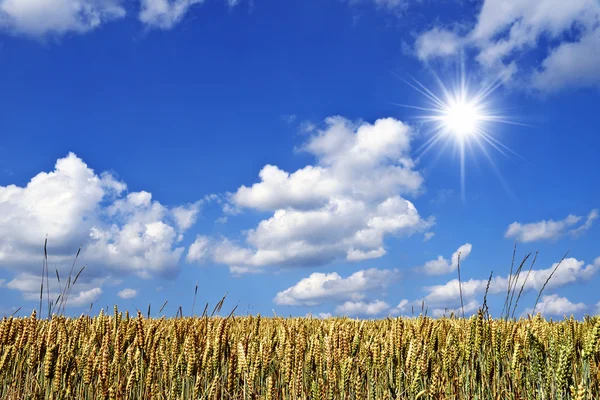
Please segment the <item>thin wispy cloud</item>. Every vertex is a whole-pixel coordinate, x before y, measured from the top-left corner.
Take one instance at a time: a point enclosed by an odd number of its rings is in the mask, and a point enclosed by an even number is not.
[[[585,218],[571,214],[561,220],[547,220],[531,223],[524,223],[514,222],[509,225],[504,235],[507,238],[513,238],[524,243],[545,240],[556,240],[568,233],[570,235],[575,237],[580,235],[591,228],[598,215],[598,210],[594,209],[588,215],[583,224],[580,224]]]

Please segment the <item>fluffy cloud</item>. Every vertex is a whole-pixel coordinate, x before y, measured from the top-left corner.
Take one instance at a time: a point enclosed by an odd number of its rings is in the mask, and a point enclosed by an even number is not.
[[[539,89],[547,91],[555,91],[568,86],[575,87],[597,86],[600,85],[600,52],[597,51],[600,46],[600,28],[585,35],[577,42],[572,42],[564,43],[555,48],[543,62],[540,69],[533,74],[533,86]]]
[[[324,129],[314,132],[302,149],[316,157],[317,163],[289,173],[271,165],[265,166],[259,173],[260,181],[249,187],[243,186],[230,195],[230,209],[250,209],[273,213],[271,217],[260,222],[257,227],[245,233],[246,246],[242,246],[228,239],[211,239],[208,246],[204,237],[198,238],[188,253],[187,261],[199,261],[204,258],[222,264],[239,267],[253,268],[274,265],[298,266],[321,265],[340,259],[356,261],[380,257],[386,253],[383,244],[386,235],[406,236],[423,231],[433,225],[433,218],[423,220],[413,204],[401,195],[418,195],[422,190],[423,178],[414,168],[410,155],[411,132],[408,126],[391,118],[377,120],[374,124],[366,123],[353,123],[341,117],[327,118]]]
[[[580,261],[574,258],[568,258],[564,259],[546,286],[547,291],[553,289],[575,283],[588,281],[600,270],[600,256],[591,264],[585,265],[584,261]],[[426,305],[436,307],[454,307],[460,303],[459,279],[453,279],[445,284],[425,287],[428,293],[423,299]],[[516,283],[517,293],[525,281],[524,291],[534,290],[539,291],[542,287],[558,263],[554,263],[549,269],[532,269],[528,277],[525,266]],[[462,294],[464,299],[470,299],[484,294],[487,284],[487,280],[481,280],[471,279],[462,283]],[[508,277],[493,277],[490,283],[489,294],[506,294],[509,281]]]
[[[48,35],[61,35],[69,32],[82,33],[92,30],[106,22],[124,17],[126,12],[120,0],[46,0],[42,1],[30,0],[0,0],[0,28],[15,34],[20,34],[37,37]]]
[[[543,91],[551,91],[567,86],[588,86],[600,84],[600,60],[595,51],[600,39],[600,4],[595,0],[575,0],[566,2],[558,0],[485,0],[477,17],[476,23],[471,31],[464,35],[458,35],[450,31],[435,28],[422,34],[416,41],[417,55],[424,60],[435,57],[455,54],[456,50],[464,46],[478,49],[477,61],[485,68],[492,71],[514,71],[519,68],[525,70],[532,69],[528,66],[517,65],[516,61],[521,54],[538,48],[538,43],[541,38],[547,38],[553,46],[542,62],[540,67],[530,78],[533,86]],[[573,37],[574,41],[567,39],[567,35]]]
[[[70,154],[56,161],[54,172],[40,172],[23,187],[14,185],[0,186],[0,266],[20,273],[21,279],[33,273],[39,291],[39,280],[37,276],[45,238],[47,233],[50,264],[58,266],[61,277],[66,278],[78,247],[84,245],[78,261],[89,265],[77,283],[102,275],[135,273],[142,277],[153,275],[167,275],[175,273],[184,248],[175,246],[185,231],[194,221],[199,211],[200,203],[169,208],[152,199],[152,195],[146,191],[125,193],[126,185],[107,173],[97,174],[74,154]],[[26,291],[13,280],[6,285]]]
[[[375,316],[380,314],[389,308],[389,304],[380,300],[376,300],[372,302],[358,302],[348,301],[341,305],[336,307],[335,311],[337,315],[352,316],[359,316],[363,315],[370,316]]]
[[[102,293],[102,289],[98,287],[85,291],[80,291],[76,292],[75,296],[69,297],[67,305],[79,307],[83,306],[87,306],[94,302],[96,302],[100,297]]]
[[[131,299],[137,296],[137,290],[129,288],[127,288],[118,292],[118,296],[123,299]]]
[[[458,248],[452,255],[450,260],[446,259],[440,255],[436,260],[432,260],[425,263],[423,267],[419,268],[429,275],[440,275],[450,273],[456,270],[458,266],[458,261],[459,253],[461,261],[463,261],[467,258],[470,253],[472,249],[472,245],[470,243],[466,243]]]
[[[460,37],[457,33],[437,27],[420,35],[417,39],[415,45],[418,58],[425,61],[434,57],[443,57],[453,55],[462,47],[464,39]]]
[[[540,313],[544,316],[560,316],[569,315],[586,309],[586,305],[583,303],[573,303],[566,298],[560,297],[556,294],[551,295],[546,295],[542,296],[541,300],[537,305],[535,309],[535,314]],[[522,315],[527,315],[533,313],[533,309],[529,308],[524,311]]]
[[[376,289],[383,290],[400,277],[398,270],[380,270],[372,269],[359,271],[351,275],[347,278],[343,278],[338,274],[334,272],[329,274],[319,273],[313,273],[308,277],[303,279],[295,285],[277,294],[273,301],[279,305],[288,305],[297,306],[301,305],[310,306],[314,306],[319,305],[326,301],[363,300],[368,292]]]
[[[524,224],[517,222],[510,224],[505,233],[505,238],[515,238],[522,242],[530,242],[542,240],[556,240],[568,232],[571,236],[576,236],[584,232],[590,228],[595,220],[598,216],[598,210],[594,209],[589,214],[584,224],[576,228],[570,229],[581,221],[583,217],[572,215],[572,214],[563,219],[558,221],[550,220]]]

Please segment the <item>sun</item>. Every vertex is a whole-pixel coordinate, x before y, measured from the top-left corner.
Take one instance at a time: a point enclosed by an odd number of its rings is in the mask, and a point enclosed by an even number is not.
[[[504,155],[510,158],[509,153],[521,157],[497,139],[494,130],[494,123],[502,123],[528,126],[513,121],[491,105],[490,95],[504,82],[499,79],[486,86],[482,86],[478,91],[472,91],[467,82],[463,63],[460,77],[452,89],[448,89],[446,85],[436,76],[435,77],[441,89],[440,95],[435,93],[413,78],[412,82],[403,80],[410,86],[425,96],[429,103],[429,107],[412,106],[401,104],[396,105],[426,111],[427,114],[416,117],[427,123],[433,124],[430,136],[417,151],[424,153],[440,142],[453,142],[460,159],[461,194],[464,203],[465,199],[466,151],[479,149],[487,157],[507,192],[512,195],[510,188],[504,181],[486,148],[490,146]]]
[[[478,132],[480,122],[484,119],[477,106],[477,105],[463,99],[457,101],[453,101],[448,105],[440,119],[447,129],[450,132],[455,135],[457,139],[462,140]]]

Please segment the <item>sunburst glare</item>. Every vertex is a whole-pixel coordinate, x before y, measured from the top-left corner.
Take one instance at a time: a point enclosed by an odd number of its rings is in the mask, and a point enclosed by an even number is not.
[[[465,175],[466,153],[467,149],[472,150],[475,143],[490,162],[496,174],[507,192],[512,196],[512,192],[502,177],[486,147],[491,146],[505,156],[509,157],[509,153],[521,157],[493,136],[493,123],[502,123],[520,125],[525,125],[510,120],[508,116],[501,113],[499,109],[492,109],[489,97],[504,82],[499,79],[475,92],[470,91],[465,72],[464,63],[461,63],[460,72],[456,85],[450,90],[434,72],[435,78],[441,90],[441,94],[437,95],[414,78],[410,81],[404,80],[410,86],[425,96],[431,106],[423,107],[400,104],[398,105],[428,112],[428,114],[415,117],[427,123],[432,124],[431,135],[417,151],[422,152],[421,156],[442,140],[447,145],[448,140],[453,141],[459,157],[460,165],[461,197],[465,202]]]

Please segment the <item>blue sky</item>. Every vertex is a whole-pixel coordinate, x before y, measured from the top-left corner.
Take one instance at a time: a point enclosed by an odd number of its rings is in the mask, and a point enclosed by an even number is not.
[[[197,283],[196,313],[228,294],[223,310],[266,315],[381,317],[419,313],[423,300],[430,316],[459,309],[456,257],[460,251],[465,314],[480,307],[490,271],[495,272],[487,302],[494,317],[501,313],[515,240],[517,244],[516,265],[527,253],[539,251],[516,314],[528,313],[554,265],[570,251],[545,290],[536,311],[554,318],[598,313],[600,298],[595,288],[600,282],[598,145],[600,65],[600,4],[595,0],[446,1],[360,0],[227,0],[57,1],[0,0],[0,314],[28,315],[38,304],[44,238],[48,237],[51,299],[61,293],[53,269],[58,269],[64,284],[79,245],[84,245],[75,270],[87,265],[68,300],[66,314],[76,315],[116,304],[122,309],[145,310],[151,302],[153,316],[167,299],[163,314],[174,317],[179,304],[189,316]],[[478,134],[462,137],[447,125],[425,121],[422,116],[442,114],[399,106],[432,107],[432,101],[410,85],[417,81],[447,102],[437,79],[453,91],[463,63],[471,95],[495,82],[498,87],[480,103],[480,114],[513,122],[479,121],[479,129],[516,153],[501,154]],[[466,146],[464,187],[460,171],[460,142]],[[443,134],[435,146],[424,152],[421,148],[437,133]]]

